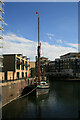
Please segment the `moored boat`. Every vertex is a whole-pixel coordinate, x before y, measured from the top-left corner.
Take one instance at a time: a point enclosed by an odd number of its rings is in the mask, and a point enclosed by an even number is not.
[[[36,14],[38,14],[38,80],[37,84],[36,95],[39,96],[37,95],[47,94],[49,91],[49,87],[50,87],[49,83],[45,80],[43,80],[45,79],[41,80],[41,74],[40,61],[40,54],[41,44],[39,38],[39,14],[37,10]],[[44,77],[43,76],[43,78],[44,78]]]
[[[49,88],[43,89],[45,88],[43,88],[38,89],[37,87],[36,92],[36,96],[45,95],[43,94],[48,94],[49,92]]]
[[[49,90],[50,86],[49,83],[45,81],[41,81],[40,84],[37,85],[36,94],[37,96],[49,93],[50,89]]]
[[[50,87],[48,82],[44,81],[41,81],[39,86],[38,84],[37,87],[39,89],[48,89]]]

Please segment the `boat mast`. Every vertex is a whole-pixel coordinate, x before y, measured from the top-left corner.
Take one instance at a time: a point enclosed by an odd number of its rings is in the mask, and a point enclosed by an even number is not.
[[[40,54],[41,44],[39,38],[39,13],[37,11],[36,14],[38,14],[38,51],[37,49],[38,53],[38,82],[40,85],[40,78],[41,74],[40,65]]]
[[[38,15],[38,47],[40,45],[39,34],[39,12]]]

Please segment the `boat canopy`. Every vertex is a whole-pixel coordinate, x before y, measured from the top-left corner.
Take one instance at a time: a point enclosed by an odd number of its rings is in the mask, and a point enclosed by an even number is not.
[[[46,83],[46,81],[42,81],[39,83],[43,83],[41,84]]]

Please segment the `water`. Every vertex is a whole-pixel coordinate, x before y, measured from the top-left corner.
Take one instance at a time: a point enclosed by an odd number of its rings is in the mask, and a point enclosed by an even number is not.
[[[11,103],[4,107],[3,106],[2,113],[3,118],[23,118],[21,119],[26,118],[26,119],[29,118],[55,118],[59,119],[63,118],[63,120],[66,118],[77,119],[79,115],[78,116],[79,106],[79,90],[80,82],[70,82],[64,81],[66,82],[58,81],[51,81],[50,84],[50,91],[49,93],[45,95],[41,95],[41,96],[37,98],[35,95],[35,94],[27,96],[21,99],[19,99],[15,101],[11,102]]]

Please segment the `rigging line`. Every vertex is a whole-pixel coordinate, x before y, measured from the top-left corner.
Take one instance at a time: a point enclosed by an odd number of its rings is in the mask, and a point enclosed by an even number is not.
[[[37,87],[36,86],[33,90],[26,94],[22,96],[17,96],[19,97],[15,98],[4,105],[0,107],[0,109],[7,105],[8,104],[15,100],[17,100],[26,96],[33,92],[35,90],[36,90]]]
[[[22,98],[28,95],[34,91],[37,87],[36,86],[33,90],[26,94],[17,98],[18,99]]]

